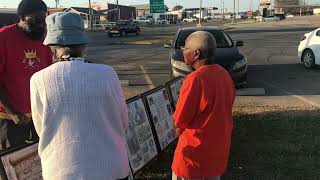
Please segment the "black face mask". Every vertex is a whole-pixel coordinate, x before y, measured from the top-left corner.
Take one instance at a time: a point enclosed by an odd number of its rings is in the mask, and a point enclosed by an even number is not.
[[[26,26],[22,30],[27,36],[33,40],[39,40],[43,38],[44,38],[46,31],[45,19],[34,16],[36,17],[33,17],[25,18]]]

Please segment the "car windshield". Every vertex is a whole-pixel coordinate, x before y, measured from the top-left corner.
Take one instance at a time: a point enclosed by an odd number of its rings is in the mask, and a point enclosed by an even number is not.
[[[205,31],[209,32],[215,37],[217,44],[217,48],[228,48],[233,47],[233,45],[232,41],[226,33],[220,30],[205,30]],[[197,30],[187,30],[189,31],[184,30],[180,32],[178,37],[177,40],[176,44],[176,48],[180,48],[184,46],[185,46],[185,41],[189,35],[196,31]]]

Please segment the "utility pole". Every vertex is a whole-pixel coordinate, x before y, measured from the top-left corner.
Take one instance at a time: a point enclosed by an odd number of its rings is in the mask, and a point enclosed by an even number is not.
[[[240,15],[239,8],[239,0],[237,0],[237,15]]]
[[[91,0],[89,0],[89,16],[88,20],[89,24],[89,29],[92,30],[92,11],[91,4]]]
[[[119,9],[120,11],[119,6],[118,0],[117,1],[117,19],[119,22],[120,18],[120,12]]]
[[[236,1],[234,0],[233,1],[233,16],[232,23],[235,23],[235,5]]]
[[[200,0],[200,4],[199,13],[199,27],[201,27],[201,19],[202,5],[202,0]]]
[[[223,13],[223,0],[221,0],[221,16]]]
[[[59,0],[55,0],[56,6],[57,9],[59,5]]]
[[[224,12],[225,11],[224,6],[224,0],[222,0],[222,11],[223,9],[222,14],[222,19],[224,20],[225,19]]]
[[[307,7],[307,15],[309,15],[309,5],[308,0],[307,1],[307,5],[306,3]]]
[[[250,17],[251,19],[253,15],[252,8],[253,3],[252,0],[250,2],[250,7],[251,17]]]

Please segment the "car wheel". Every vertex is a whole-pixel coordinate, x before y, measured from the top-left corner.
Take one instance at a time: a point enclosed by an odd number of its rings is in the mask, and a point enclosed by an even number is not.
[[[315,67],[315,57],[313,52],[309,49],[308,49],[304,51],[302,57],[302,61],[304,65],[307,69],[313,69],[311,68]]]
[[[139,35],[140,34],[140,30],[138,28],[136,31],[136,35]]]

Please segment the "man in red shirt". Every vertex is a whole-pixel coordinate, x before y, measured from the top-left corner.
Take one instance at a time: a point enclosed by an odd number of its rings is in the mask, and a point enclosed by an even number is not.
[[[185,78],[180,93],[179,99],[177,103],[176,110],[173,116],[175,126],[179,136],[179,140],[175,152],[172,167],[173,174],[172,179],[181,179],[219,180],[221,176],[225,171],[227,164],[230,148],[233,124],[232,117],[232,108],[235,97],[235,90],[233,82],[227,71],[218,65],[214,64],[214,57],[216,49],[216,42],[214,38],[210,33],[202,31],[197,31],[189,36],[186,41],[184,49],[182,47],[184,59],[186,64],[191,66],[196,70]]]
[[[47,10],[46,4],[41,0],[22,0],[18,7],[18,14],[20,18],[20,23],[0,28],[0,140],[2,149],[7,149],[6,142],[9,141],[10,146],[13,147],[23,144],[28,140],[37,138],[31,119],[30,90],[30,77],[36,72],[50,65],[52,61],[52,57],[50,48],[42,44],[44,38],[46,26],[45,21]],[[32,137],[29,136],[31,131]]]

